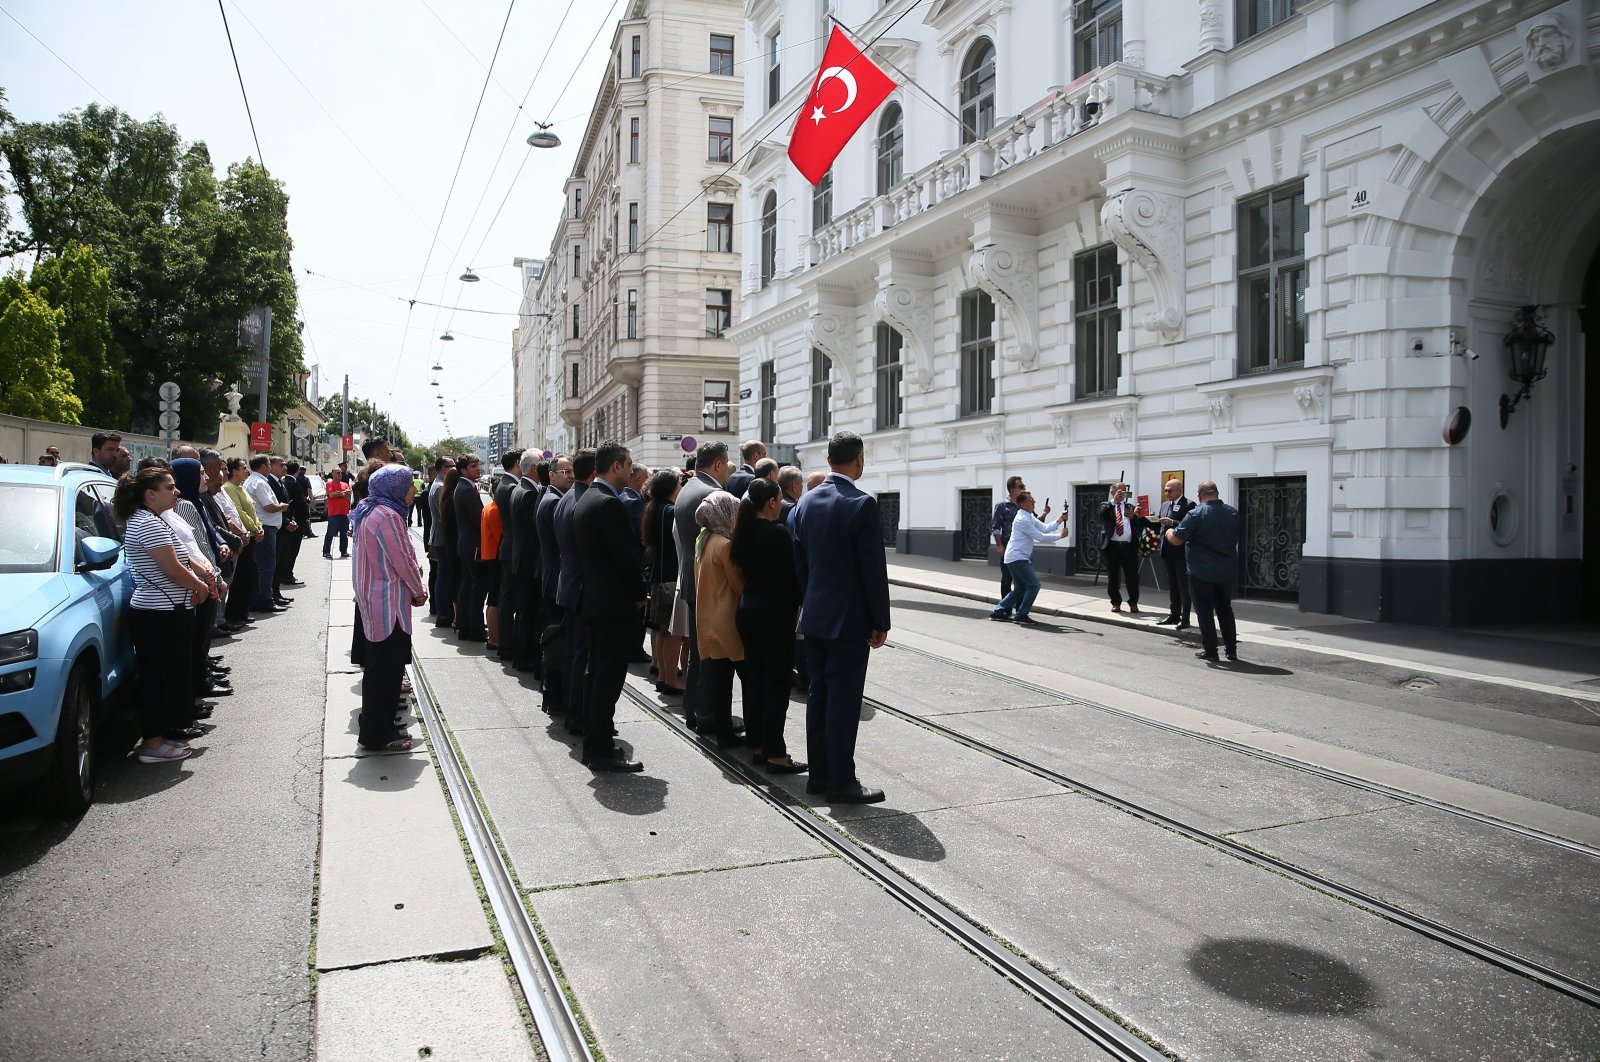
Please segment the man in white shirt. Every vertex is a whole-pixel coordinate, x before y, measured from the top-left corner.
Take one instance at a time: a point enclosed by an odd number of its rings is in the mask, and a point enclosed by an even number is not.
[[[1068,534],[1067,507],[1063,509],[1062,518],[1046,526],[1034,513],[1036,503],[1033,495],[1025,490],[1016,497],[1017,511],[1012,523],[1003,558],[1006,567],[1012,577],[1012,588],[989,615],[991,619],[999,621],[1013,620],[1019,624],[1033,624],[1030,608],[1042,587],[1031,560],[1036,543],[1053,540],[1064,540]],[[1051,510],[1047,506],[1042,515],[1047,518]]]
[[[263,539],[256,552],[256,585],[250,606],[251,610],[272,612],[287,609],[287,603],[275,600],[273,593],[273,578],[276,566],[277,540],[288,504],[279,500],[266,477],[271,458],[259,453],[250,459],[251,472],[242,487],[251,498],[263,527]]]

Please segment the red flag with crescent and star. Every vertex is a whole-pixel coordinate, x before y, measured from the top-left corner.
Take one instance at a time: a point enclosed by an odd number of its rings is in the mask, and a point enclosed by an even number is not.
[[[800,172],[815,186],[820,182],[846,144],[898,85],[880,69],[836,26],[832,31],[820,69],[790,137],[788,155]]]

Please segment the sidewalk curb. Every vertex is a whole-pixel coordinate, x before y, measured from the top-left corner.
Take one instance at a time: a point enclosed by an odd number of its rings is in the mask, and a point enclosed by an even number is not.
[[[1194,629],[1179,631],[1134,618],[1126,614],[1112,613],[1108,614],[1091,612],[1086,609],[1074,609],[1035,602],[1032,612],[1061,618],[1092,622],[1168,636],[1198,644],[1199,636]],[[993,608],[998,599],[997,594],[987,594],[956,586],[890,574],[888,579],[889,585],[921,590],[983,603]],[[1241,631],[1240,640],[1247,640],[1248,636]],[[1151,617],[1159,617],[1158,613],[1150,612]]]

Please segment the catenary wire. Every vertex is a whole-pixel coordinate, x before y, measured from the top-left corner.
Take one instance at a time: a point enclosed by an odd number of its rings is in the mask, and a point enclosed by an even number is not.
[[[113,102],[80,72],[23,23],[6,7],[0,4],[0,10],[31,38],[43,48],[63,66],[87,86],[109,106],[116,106]]]
[[[218,0],[218,4],[240,88],[257,153],[257,160],[264,169],[265,163],[254,121],[252,111],[243,79],[242,73],[228,21],[224,0]]]

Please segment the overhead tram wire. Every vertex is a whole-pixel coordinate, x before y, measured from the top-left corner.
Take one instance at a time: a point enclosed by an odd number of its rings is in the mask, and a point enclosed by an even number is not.
[[[487,73],[490,69],[453,29],[433,8],[426,0],[417,0],[451,37],[468,57]],[[500,91],[508,101],[515,102],[515,98],[507,88],[499,81],[491,78],[492,82]]]
[[[348,281],[302,267],[304,273],[332,281],[337,284],[361,290],[382,298],[391,299],[414,305],[455,309],[447,304],[389,294],[367,286]],[[517,317],[528,316],[519,312],[479,309],[462,307],[459,312],[464,312],[498,316],[510,316]]]
[[[114,103],[99,89],[74,67],[8,10],[4,5],[0,5],[0,12],[4,14],[64,67],[87,86],[109,106],[115,107]]]
[[[265,169],[265,164],[249,101],[229,24],[224,0],[218,0],[218,4],[239,84],[257,153],[257,161]]]

